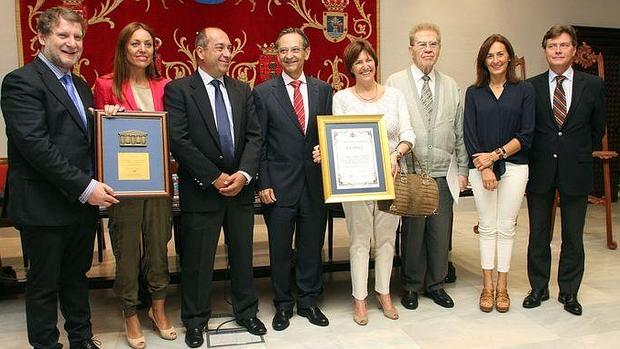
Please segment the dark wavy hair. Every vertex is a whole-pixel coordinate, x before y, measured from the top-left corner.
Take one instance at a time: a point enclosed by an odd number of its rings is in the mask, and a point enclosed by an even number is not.
[[[486,58],[491,47],[495,42],[499,42],[505,45],[509,58],[509,60],[506,75],[507,82],[511,83],[515,83],[519,81],[515,71],[515,67],[516,61],[513,47],[507,38],[500,34],[493,34],[486,39],[480,47],[476,62],[476,81],[472,84],[476,87],[480,87],[488,85],[490,80],[490,73],[486,64]]]

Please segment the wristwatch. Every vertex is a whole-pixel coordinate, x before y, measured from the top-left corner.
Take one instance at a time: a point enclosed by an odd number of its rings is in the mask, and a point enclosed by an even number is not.
[[[497,148],[494,152],[498,155],[498,159],[501,160],[503,160],[505,157],[505,151],[503,150],[503,146],[502,148]]]

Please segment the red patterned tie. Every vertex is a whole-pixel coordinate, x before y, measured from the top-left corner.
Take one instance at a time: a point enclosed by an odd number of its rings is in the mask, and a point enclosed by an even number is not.
[[[298,80],[293,80],[290,84],[294,89],[294,99],[293,97],[294,103],[294,110],[301,128],[303,133],[305,134],[305,116],[304,105],[302,95],[300,90],[300,86],[302,82]]]
[[[562,82],[567,78],[561,74],[556,77],[556,86],[554,91],[553,100],[553,112],[554,118],[558,126],[561,127],[565,120],[567,114],[566,97],[564,90],[562,86]]]

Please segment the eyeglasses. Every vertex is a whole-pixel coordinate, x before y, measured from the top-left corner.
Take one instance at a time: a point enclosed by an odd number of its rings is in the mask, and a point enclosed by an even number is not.
[[[281,55],[285,55],[289,52],[296,55],[297,54],[301,53],[304,49],[301,47],[290,47],[292,48],[280,47],[282,48],[278,48],[278,53]]]
[[[546,48],[549,49],[557,49],[558,47],[561,49],[567,49],[571,47],[572,45],[572,43],[568,42],[563,42],[561,43],[550,43],[546,45]]]
[[[438,48],[439,46],[439,42],[437,41],[430,41],[426,42],[418,41],[419,42],[415,42],[412,46],[418,49],[424,49],[428,47],[428,48],[433,49],[433,50]]]

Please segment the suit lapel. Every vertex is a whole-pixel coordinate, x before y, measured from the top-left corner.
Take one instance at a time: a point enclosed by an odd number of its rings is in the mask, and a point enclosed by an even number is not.
[[[275,85],[273,85],[273,93],[276,99],[279,103],[284,111],[284,115],[292,122],[303,136],[303,132],[300,125],[296,115],[285,85],[281,75],[277,80]],[[308,91],[310,94],[310,88],[308,85]],[[310,106],[310,100],[309,103]]]
[[[85,136],[89,135],[76,108],[62,84],[51,70],[38,57],[34,61],[45,85],[46,85],[51,93],[65,106],[73,120],[75,121]],[[81,97],[83,95],[78,91]]]
[[[318,85],[312,80],[308,77],[306,77],[308,92],[308,100],[309,112],[308,117],[309,119],[307,124],[306,135],[308,134],[308,130],[312,130],[312,129],[316,128],[316,120],[317,110],[319,103],[319,92]]]
[[[226,90],[231,107],[234,133],[235,140],[234,143],[235,148],[234,150],[236,155],[238,147],[237,146],[240,141],[242,120],[243,116],[239,109],[244,109],[240,107],[246,102],[241,99],[241,94],[238,90],[237,87],[229,77],[225,75],[224,80]]]
[[[216,143],[221,152],[221,147],[213,113],[207,91],[203,81],[197,71],[191,76],[190,85],[192,89],[192,93],[191,94],[194,101],[197,106],[209,132]]]
[[[135,101],[131,85],[129,82],[123,84],[122,89],[123,96],[125,100],[129,107],[128,110],[132,110],[136,111],[139,110],[136,101]]]
[[[83,84],[81,79],[73,75],[74,85],[75,85],[83,105],[85,109],[85,117],[86,115],[88,129],[87,136],[89,143],[91,142],[92,138],[92,134],[91,130],[93,129],[94,123],[93,124],[94,117],[87,108],[92,105],[92,99],[85,99],[86,96],[91,96],[92,94],[89,85]],[[81,123],[81,119],[80,117],[80,125]]]
[[[583,75],[578,72],[574,69],[572,92],[571,103],[570,108],[567,114],[566,119],[563,126],[570,122],[574,118],[573,116],[574,112],[578,106],[580,99],[583,94],[584,87],[585,85]]]
[[[546,122],[551,124],[556,130],[558,127],[553,115],[553,110],[552,110],[549,80],[549,70],[547,72],[539,76],[539,78],[534,81],[536,85],[536,90],[541,91],[542,97],[542,108],[541,112]]]

